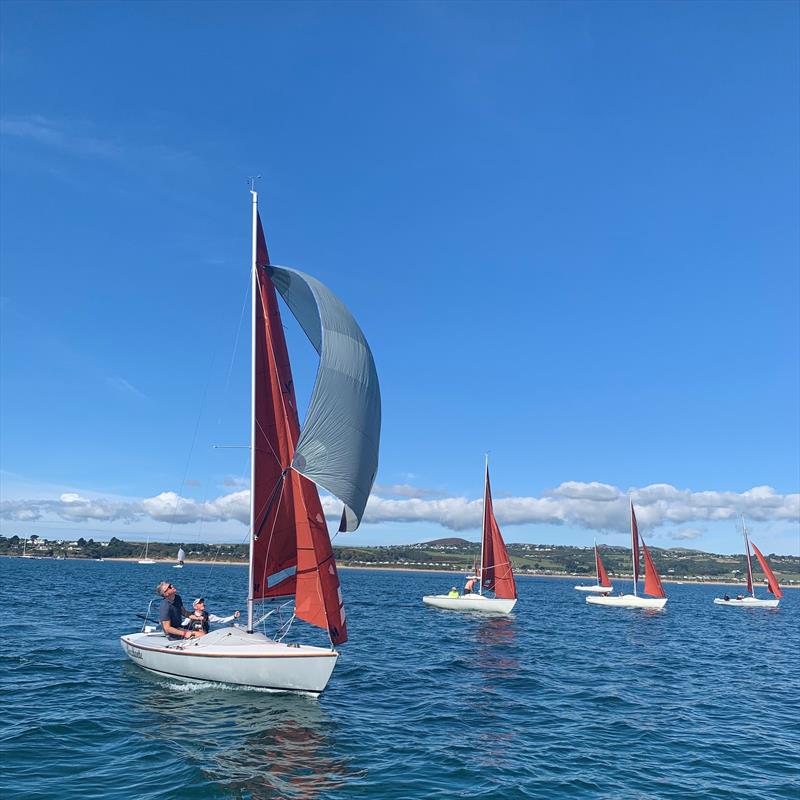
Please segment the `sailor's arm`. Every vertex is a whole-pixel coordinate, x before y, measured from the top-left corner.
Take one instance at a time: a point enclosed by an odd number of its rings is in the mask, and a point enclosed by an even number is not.
[[[182,638],[193,638],[194,632],[179,628],[174,627],[168,620],[162,620],[161,623],[163,629],[166,634],[176,636]]]

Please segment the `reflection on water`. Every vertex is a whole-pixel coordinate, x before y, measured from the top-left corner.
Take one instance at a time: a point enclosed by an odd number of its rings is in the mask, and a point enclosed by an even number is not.
[[[478,746],[475,755],[476,763],[488,766],[505,764],[508,759],[508,751],[517,737],[516,729],[508,730],[502,720],[507,708],[515,704],[512,683],[519,675],[519,660],[517,656],[515,618],[508,616],[495,616],[481,621],[476,631],[476,666],[481,680],[477,683],[479,718]]]
[[[476,632],[476,651],[479,666],[487,678],[498,680],[515,675],[519,665],[515,647],[516,635],[516,622],[514,618],[509,616],[487,618],[481,622]]]
[[[347,759],[334,755],[335,723],[314,698],[293,694],[240,690],[219,685],[189,684],[171,681],[149,674],[131,665],[141,683],[141,690],[137,702],[158,715],[160,721],[149,733],[160,741],[184,749],[187,759],[198,764],[208,780],[234,795],[260,800],[291,798],[307,800],[339,787],[352,775]]]

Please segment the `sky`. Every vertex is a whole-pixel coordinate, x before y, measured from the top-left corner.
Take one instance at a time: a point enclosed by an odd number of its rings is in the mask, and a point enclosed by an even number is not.
[[[648,542],[727,553],[740,552],[739,514],[763,551],[800,555],[800,4],[794,2],[226,3],[4,2],[0,6],[0,334],[0,535],[245,542],[249,475],[249,335],[243,314],[249,301],[250,211],[248,176],[255,176],[272,261],[308,272],[327,284],[350,308],[371,344],[381,383],[383,422],[378,477],[360,530],[335,537],[334,544],[400,544],[453,536],[479,538],[485,452],[489,455],[496,514],[507,542],[627,544],[629,496]],[[310,396],[318,357],[284,311],[299,401]],[[331,522],[339,515],[336,499],[322,497]]]

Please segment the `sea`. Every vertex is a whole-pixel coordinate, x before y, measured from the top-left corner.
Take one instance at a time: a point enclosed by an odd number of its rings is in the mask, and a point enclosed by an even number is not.
[[[511,616],[488,616],[437,610],[422,605],[422,594],[446,592],[462,578],[443,573],[340,570],[350,635],[326,691],[319,698],[177,682],[149,674],[123,656],[118,636],[139,629],[158,580],[173,581],[185,601],[205,595],[209,611],[223,615],[245,607],[246,567],[187,564],[181,571],[162,564],[0,558],[1,627],[0,794],[5,800],[271,798],[471,798],[580,798],[796,800],[800,797],[800,592],[787,590],[778,610],[714,607],[712,598],[737,587],[665,584],[670,601],[662,612],[588,606],[571,579],[519,578],[519,601]],[[316,631],[297,622],[289,636],[317,644]]]

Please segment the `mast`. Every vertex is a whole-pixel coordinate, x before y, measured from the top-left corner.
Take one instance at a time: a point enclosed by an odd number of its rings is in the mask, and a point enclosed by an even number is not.
[[[253,633],[253,625],[254,545],[255,521],[255,448],[256,426],[256,400],[255,396],[256,378],[256,294],[258,290],[257,271],[257,236],[258,214],[258,196],[254,188],[254,181],[251,181],[252,211],[251,285],[251,432],[250,451],[251,483],[250,500],[248,589],[247,596],[247,633]]]
[[[595,537],[594,541],[595,567],[596,565],[596,584],[600,585],[601,581],[600,576],[599,565],[598,552],[596,538]]]
[[[745,545],[745,554],[747,570],[747,587],[754,599],[756,597],[755,592],[752,571],[751,554],[745,521],[744,521],[743,514],[741,518],[743,529],[743,534]]]
[[[487,526],[486,521],[488,489],[488,452],[485,455],[485,475],[484,498],[484,510],[482,530],[479,581],[479,592],[481,596],[483,592],[483,579],[484,553],[486,533]]]

